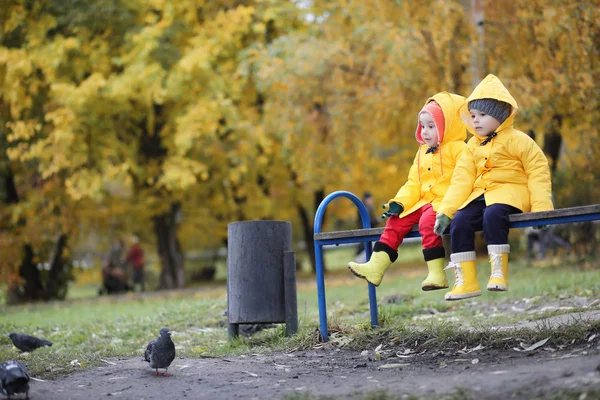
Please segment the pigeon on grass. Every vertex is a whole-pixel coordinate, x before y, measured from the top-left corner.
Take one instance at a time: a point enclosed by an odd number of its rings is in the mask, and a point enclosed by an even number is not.
[[[26,334],[22,334],[11,332],[9,336],[16,348],[24,352],[30,352],[38,348],[48,346],[52,346],[52,343],[50,341],[42,339]]]
[[[29,399],[29,376],[26,367],[18,361],[10,360],[0,364],[0,393],[6,396],[10,399],[10,396],[17,394],[26,393],[26,399]]]
[[[175,349],[175,345],[171,339],[171,335],[167,327],[163,327],[160,331],[160,336],[156,339],[149,342],[146,348],[144,356],[144,360],[148,362],[151,368],[156,369],[156,375],[159,375],[158,368],[165,369],[164,376],[170,376],[167,371],[168,368],[174,359],[176,354]]]

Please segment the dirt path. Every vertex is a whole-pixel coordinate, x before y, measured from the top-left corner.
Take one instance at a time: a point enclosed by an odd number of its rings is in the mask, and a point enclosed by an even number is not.
[[[441,395],[458,394],[452,399],[526,399],[539,398],[600,399],[600,332],[587,338],[585,344],[551,347],[550,342],[531,351],[504,350],[477,348],[465,350],[451,348],[400,356],[393,351],[384,352],[380,360],[374,360],[372,349],[366,357],[358,350],[345,350],[328,343],[311,350],[239,357],[193,359],[177,358],[169,369],[173,376],[158,376],[140,359],[107,359],[104,366],[44,382],[32,382],[30,396],[34,400],[90,400],[116,397],[122,399],[281,399],[287,396],[327,396],[344,399],[358,399],[375,391],[386,391],[395,398],[425,397],[429,399],[437,398]],[[559,331],[567,325],[600,320],[599,300],[575,297],[563,301],[533,305],[525,301],[500,305],[514,312],[523,313],[524,319],[518,325],[497,327],[500,332],[526,328]],[[572,312],[532,322],[526,317],[539,311],[578,308],[593,308],[582,312]]]
[[[600,336],[593,335],[585,345],[572,346],[562,350],[543,345],[531,351],[472,349],[466,352],[453,349],[402,357],[389,352],[378,361],[358,351],[341,350],[329,343],[313,350],[265,355],[251,355],[239,357],[192,359],[179,358],[171,365],[171,377],[157,376],[140,358],[106,360],[106,366],[74,374],[52,381],[32,382],[30,398],[49,400],[87,400],[114,397],[125,399],[280,399],[290,395],[332,396],[338,398],[358,398],[373,391],[384,390],[401,398],[402,394],[417,396],[433,396],[458,392],[467,399],[529,399],[538,396],[542,398],[553,395],[563,399],[562,393],[577,394],[576,398],[600,398]],[[586,312],[566,314],[546,319],[528,327],[532,329],[541,326],[557,328],[580,321],[600,320],[600,310],[591,310]],[[524,326],[502,327],[507,330]]]
[[[450,393],[463,388],[470,398],[509,399],[530,398],[534,395],[554,393],[558,390],[600,393],[600,350],[596,347],[592,349],[550,353],[543,351],[527,355],[513,351],[500,353],[482,352],[458,359],[440,355],[401,363],[406,365],[395,368],[384,368],[391,360],[368,361],[357,352],[329,350],[324,349],[292,353],[216,359],[176,359],[171,368],[172,377],[157,376],[140,359],[112,360],[106,366],[69,376],[56,381],[32,382],[31,399],[62,400],[72,399],[85,400],[118,397],[124,399],[235,399],[277,399],[293,394],[307,394],[345,398],[359,398],[363,394],[377,390],[386,390],[397,395],[406,394],[421,396]]]

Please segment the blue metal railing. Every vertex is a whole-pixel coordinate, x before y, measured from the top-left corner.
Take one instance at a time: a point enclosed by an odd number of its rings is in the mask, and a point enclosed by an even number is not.
[[[324,276],[324,268],[322,246],[328,244],[354,243],[365,242],[366,259],[369,260],[372,253],[372,241],[379,240],[379,235],[363,237],[333,240],[314,240],[316,265],[316,278],[318,294],[318,301],[320,325],[320,332],[323,340],[328,342],[328,330]],[[346,191],[337,191],[328,195],[320,204],[316,212],[314,223],[314,234],[321,233],[324,214],[326,209],[330,202],[337,198],[342,197],[350,199],[358,209],[361,217],[363,228],[371,228],[369,212],[364,204],[357,196],[350,192]],[[376,287],[369,283],[368,288],[370,308],[371,322],[371,326],[378,326],[378,315],[376,295]]]

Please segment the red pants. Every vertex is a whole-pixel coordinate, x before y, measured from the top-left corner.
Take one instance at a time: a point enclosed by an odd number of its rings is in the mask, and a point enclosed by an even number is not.
[[[436,217],[436,213],[431,204],[427,204],[419,209],[401,218],[394,216],[389,218],[387,222],[383,233],[379,241],[384,243],[393,249],[397,250],[404,238],[417,222],[419,225],[419,231],[422,237],[422,245],[424,249],[439,247],[443,247],[443,242],[441,237],[433,232]]]

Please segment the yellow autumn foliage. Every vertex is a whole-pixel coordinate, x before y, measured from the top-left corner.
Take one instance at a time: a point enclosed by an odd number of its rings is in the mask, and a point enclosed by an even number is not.
[[[414,136],[417,112],[427,97],[442,90],[469,95],[474,81],[491,71],[502,79],[521,106],[516,128],[536,130],[542,147],[554,114],[561,114],[564,148],[555,183],[557,207],[600,201],[599,131],[600,31],[600,1],[515,0],[482,2],[483,26],[476,23],[470,2],[456,0],[394,1],[345,0],[300,2],[261,0],[243,2],[192,0],[97,0],[97,14],[84,5],[68,9],[58,0],[7,0],[0,26],[0,120],[3,147],[0,176],[14,175],[20,201],[4,204],[0,213],[3,234],[0,247],[1,275],[14,277],[22,256],[13,250],[24,242],[46,249],[60,232],[78,239],[82,233],[141,229],[151,232],[152,218],[181,202],[184,216],[178,228],[184,250],[222,246],[228,222],[246,219],[282,219],[294,222],[295,237],[301,239],[300,225],[311,223],[319,197],[335,190],[371,191],[380,203],[390,198],[405,180],[417,146]],[[355,211],[346,201],[332,204],[327,223],[354,220]]]

